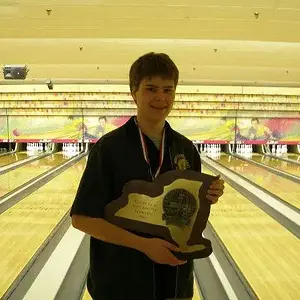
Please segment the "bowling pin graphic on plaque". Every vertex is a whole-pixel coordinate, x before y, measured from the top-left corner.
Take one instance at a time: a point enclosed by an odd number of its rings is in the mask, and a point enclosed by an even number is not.
[[[180,251],[173,254],[180,259],[190,259],[201,258],[209,256],[212,252],[211,242],[203,237],[202,233],[206,226],[210,212],[210,202],[205,198],[210,185],[216,178],[212,176],[191,170],[179,171],[181,170],[173,170],[165,173],[159,176],[152,182],[148,182],[140,180],[132,180],[125,185],[121,197],[108,204],[105,209],[105,219],[110,222],[125,229],[147,234],[164,239],[178,246]]]

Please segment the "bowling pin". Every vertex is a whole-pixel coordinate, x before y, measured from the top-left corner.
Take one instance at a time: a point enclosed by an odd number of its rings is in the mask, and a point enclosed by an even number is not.
[[[244,154],[244,145],[241,145],[240,152],[242,154]]]
[[[276,154],[279,155],[281,154],[281,149],[280,145],[277,145]]]
[[[272,145],[272,153],[274,154],[276,152],[275,145]]]

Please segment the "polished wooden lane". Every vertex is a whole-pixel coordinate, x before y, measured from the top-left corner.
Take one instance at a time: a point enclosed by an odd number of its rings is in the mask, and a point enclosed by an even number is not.
[[[300,155],[296,154],[294,154],[288,153],[287,156],[288,159],[294,160],[298,162],[300,162]]]
[[[8,164],[15,163],[15,162],[23,160],[29,157],[28,153],[26,152],[19,152],[15,153],[9,154],[2,156],[0,156],[0,167]]]
[[[300,179],[300,165],[285,161],[278,158],[271,157],[267,155],[263,155],[255,153],[254,153],[251,158],[253,160],[257,162],[265,164],[280,171],[284,171],[285,172],[299,177]]]
[[[223,165],[227,167],[241,175],[249,179],[258,185],[262,187],[294,206],[300,209],[300,185],[294,182],[284,178],[276,175],[260,167],[236,157],[231,156],[223,154],[218,161]]]
[[[4,196],[7,193],[20,186],[26,182],[45,172],[49,170],[55,166],[67,160],[61,151],[60,153],[56,153],[32,162],[13,170],[6,173],[0,175],[0,183],[1,181],[0,190],[0,197]]]
[[[300,291],[300,261],[299,257],[300,249],[300,243],[297,237],[296,237],[263,211],[226,183],[225,186],[225,193],[218,203],[212,206],[209,220],[232,257],[255,292],[260,300],[292,300],[299,299]],[[204,167],[203,172],[209,174],[213,174]]]
[[[74,199],[78,185],[86,163],[86,157],[85,157],[32,194],[16,204],[0,215],[0,230],[1,234],[0,245],[0,268],[1,272],[0,277],[0,300],[2,296],[37,250],[58,223],[68,211]]]
[[[199,290],[198,290],[196,281],[194,281],[194,295],[193,300],[203,300],[203,298],[199,292]],[[87,290],[86,288],[82,299],[83,300],[92,300],[92,299]]]

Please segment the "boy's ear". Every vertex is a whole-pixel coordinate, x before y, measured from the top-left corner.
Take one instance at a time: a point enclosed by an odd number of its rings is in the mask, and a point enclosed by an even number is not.
[[[133,99],[136,104],[137,104],[136,92],[132,92],[131,94]]]

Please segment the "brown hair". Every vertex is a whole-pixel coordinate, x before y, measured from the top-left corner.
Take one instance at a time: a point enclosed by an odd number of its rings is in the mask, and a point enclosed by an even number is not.
[[[165,79],[173,79],[176,88],[178,82],[179,72],[177,67],[168,55],[164,53],[158,53],[150,52],[138,58],[132,65],[130,69],[129,75],[130,85],[130,91],[134,92],[139,89],[140,82],[145,78],[150,78],[154,76],[159,76]]]

